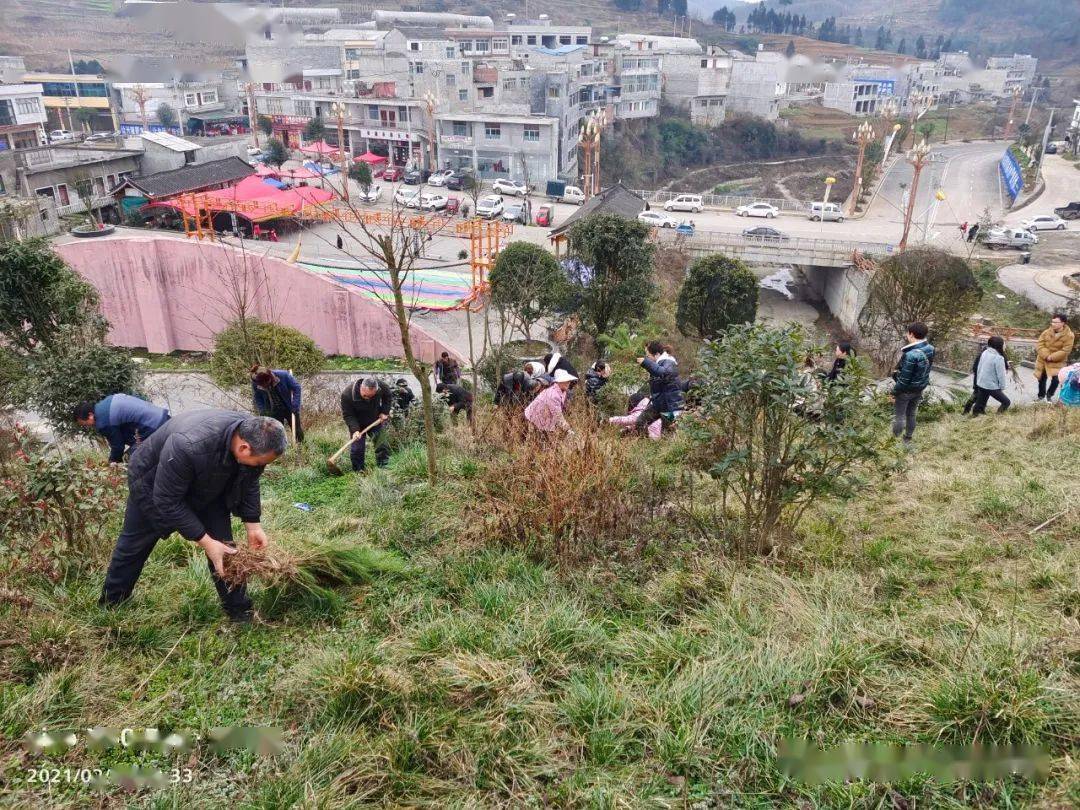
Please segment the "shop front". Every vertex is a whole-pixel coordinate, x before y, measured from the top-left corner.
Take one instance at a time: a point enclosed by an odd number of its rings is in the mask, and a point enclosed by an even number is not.
[[[310,119],[306,116],[274,115],[271,118],[273,136],[279,138],[288,149],[299,149],[302,144],[302,133]]]
[[[427,152],[419,134],[405,130],[371,127],[349,127],[347,131],[350,141],[356,150],[367,151],[377,155],[387,157],[390,165],[412,168],[427,168]]]

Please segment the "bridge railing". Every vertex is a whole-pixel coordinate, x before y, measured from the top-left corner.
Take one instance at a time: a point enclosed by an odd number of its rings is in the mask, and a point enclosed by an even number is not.
[[[721,250],[725,248],[744,249],[750,247],[765,247],[794,255],[815,255],[828,254],[838,257],[850,257],[857,251],[863,255],[876,256],[889,256],[896,250],[894,244],[853,240],[839,240],[792,237],[780,240],[758,237],[749,237],[734,233],[703,231],[697,231],[694,235],[686,238],[686,244],[692,248]]]
[[[783,198],[766,198],[747,193],[745,194],[701,194],[704,206],[708,208],[733,210],[742,205],[757,202],[768,203],[776,207],[783,213],[795,213],[808,214],[812,201],[791,200]],[[662,206],[666,202],[690,192],[678,192],[647,190],[635,190],[634,193],[639,195],[651,204]]]

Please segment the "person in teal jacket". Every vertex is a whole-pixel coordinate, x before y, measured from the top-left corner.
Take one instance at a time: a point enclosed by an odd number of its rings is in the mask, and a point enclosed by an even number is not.
[[[907,327],[906,334],[907,343],[901,350],[899,359],[893,375],[894,385],[892,393],[894,405],[894,416],[892,430],[894,437],[902,437],[905,444],[911,443],[916,424],[917,409],[924,390],[928,386],[935,353],[934,346],[927,341],[928,327],[923,322],[914,322]]]

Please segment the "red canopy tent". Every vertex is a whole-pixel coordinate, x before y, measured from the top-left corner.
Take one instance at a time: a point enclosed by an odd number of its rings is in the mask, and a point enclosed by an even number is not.
[[[340,150],[336,147],[328,144],[324,141],[319,141],[302,146],[300,150],[305,153],[322,156],[339,155]]]
[[[260,177],[278,177],[279,171],[268,166],[262,163],[258,163],[254,166],[256,173],[256,175]]]
[[[370,165],[375,165],[387,162],[387,157],[377,155],[369,151],[354,157],[354,162],[364,162]]]
[[[279,174],[279,177],[286,179],[300,180],[301,179],[314,179],[319,177],[320,175],[305,167],[301,166],[293,169],[282,169]]]

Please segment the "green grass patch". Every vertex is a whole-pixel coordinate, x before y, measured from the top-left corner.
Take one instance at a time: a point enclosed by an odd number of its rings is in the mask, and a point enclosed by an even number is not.
[[[997,277],[997,264],[982,260],[975,269],[974,275],[983,293],[978,309],[981,316],[989,320],[996,326],[1030,329],[1044,328],[1048,321],[1048,315],[1033,304],[1026,298],[1014,292],[1000,283]]]

